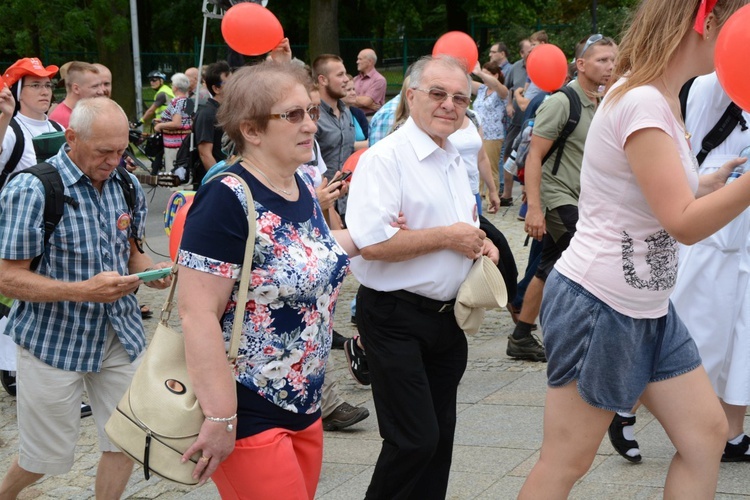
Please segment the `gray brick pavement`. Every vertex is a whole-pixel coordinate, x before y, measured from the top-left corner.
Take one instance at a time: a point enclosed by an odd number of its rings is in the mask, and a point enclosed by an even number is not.
[[[448,498],[458,500],[478,499],[489,500],[514,498],[538,456],[541,441],[545,383],[545,364],[512,360],[505,355],[506,338],[513,328],[506,310],[490,311],[478,334],[469,338],[469,364],[459,390],[458,421]],[[368,407],[371,417],[344,432],[325,433],[324,463],[317,494],[319,500],[349,500],[363,498],[381,445],[370,390],[357,385],[349,376],[342,351],[333,351],[334,369],[331,375],[339,380],[339,388],[347,402]],[[663,483],[673,449],[660,425],[644,408],[638,413],[637,434],[645,460],[640,464],[630,464],[615,454],[605,439],[590,471],[573,490],[571,499],[661,499]],[[98,457],[95,426],[90,418],[83,421],[74,469],[67,474],[45,478],[23,493],[22,499],[93,499],[93,485]],[[165,500],[179,498],[195,500],[219,498],[212,483],[196,489],[153,478],[147,482],[137,467],[126,489],[125,498]],[[0,390],[0,474],[4,475],[17,449],[17,425],[14,399]],[[721,499],[750,498],[750,464],[722,464],[717,496]],[[489,217],[505,234],[516,255],[521,272],[525,266],[527,250],[523,245],[522,224],[516,220],[516,207]],[[169,193],[160,189],[151,203],[152,211],[147,232],[152,250],[165,252],[168,244],[160,228],[160,211]],[[345,336],[354,335],[354,328],[349,322],[349,303],[356,290],[357,282],[350,276],[345,283],[336,313],[336,329]],[[140,294],[140,299],[157,311],[164,298],[164,293],[145,288]],[[146,321],[147,330],[154,330],[156,318]]]

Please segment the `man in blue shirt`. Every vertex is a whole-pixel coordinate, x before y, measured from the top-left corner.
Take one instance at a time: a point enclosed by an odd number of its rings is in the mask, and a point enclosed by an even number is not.
[[[5,332],[18,346],[17,360],[19,455],[12,463],[0,487],[0,498],[15,498],[21,490],[47,474],[60,474],[71,470],[79,428],[80,401],[84,387],[90,399],[99,434],[101,455],[95,486],[96,498],[120,498],[132,471],[132,461],[109,442],[104,431],[105,424],[129,384],[146,343],[135,291],[143,283],[135,274],[154,266],[150,258],[139,250],[147,211],[144,193],[132,175],[137,198],[131,210],[127,203],[116,168],[128,143],[128,117],[113,100],[92,98],[78,101],[65,134],[67,143],[49,163],[59,171],[66,197],[63,215],[46,245],[43,237],[45,194],[40,180],[32,175],[17,175],[0,193],[0,293],[16,299]],[[156,289],[168,286],[169,278],[147,283]],[[32,259],[42,254],[38,269],[31,270]],[[170,267],[167,261],[155,267]]]

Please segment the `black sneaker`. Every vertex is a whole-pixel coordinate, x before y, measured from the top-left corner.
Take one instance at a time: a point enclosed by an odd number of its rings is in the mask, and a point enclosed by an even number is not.
[[[750,456],[747,452],[750,447],[750,437],[745,434],[742,440],[739,444],[732,444],[728,442],[726,443],[724,452],[721,459],[722,462],[735,462],[750,461]]]
[[[335,330],[333,330],[332,337],[332,349],[343,350],[345,342],[347,338],[340,334]]]
[[[513,358],[531,361],[537,361],[546,362],[546,356],[543,345],[535,335],[530,335],[519,340],[517,340],[511,335],[509,335],[506,353],[509,356]]]
[[[501,198],[500,201],[500,206],[502,207],[506,207],[513,206],[513,199],[512,197],[510,198]]]
[[[337,431],[351,426],[369,417],[369,409],[362,407],[355,407],[345,402],[336,407],[331,414],[323,419],[323,429],[326,431]]]
[[[83,401],[81,404],[81,418],[85,418],[92,415],[92,411],[91,406],[87,404]]]
[[[634,426],[636,421],[636,417],[624,417],[616,413],[615,414],[608,430],[608,435],[611,443],[615,450],[625,459],[633,463],[640,463],[642,458],[637,440],[629,440],[624,437],[623,428],[627,426]]]
[[[355,380],[362,385],[370,385],[370,380],[369,369],[364,351],[357,343],[357,337],[345,341],[344,349],[347,360],[350,373]]]

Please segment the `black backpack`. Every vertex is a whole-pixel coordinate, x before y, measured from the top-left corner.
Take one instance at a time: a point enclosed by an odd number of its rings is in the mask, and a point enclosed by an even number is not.
[[[568,138],[576,128],[581,118],[582,104],[577,92],[571,86],[565,86],[550,94],[550,96],[558,92],[563,93],[568,99],[570,103],[570,109],[568,119],[560,133],[542,160],[542,166],[557,151],[553,168],[552,175],[557,175],[561,161],[564,148]],[[525,168],[526,159],[530,146],[534,117],[525,122],[521,132],[514,143],[514,149],[516,153],[515,162],[519,169]]]
[[[56,168],[48,163],[44,162],[12,174],[8,181],[17,175],[27,173],[36,176],[42,183],[45,193],[44,224],[44,245],[45,249],[64,212],[64,204],[68,204],[77,209],[80,204],[70,196],[64,194],[64,186],[60,174]],[[135,206],[137,197],[135,185],[124,166],[118,165],[116,179],[122,190],[129,209],[132,213]],[[42,258],[43,253],[33,259],[30,266],[31,271],[36,270]],[[137,249],[142,252],[139,245]]]
[[[8,161],[0,174],[0,186],[3,186],[7,178],[15,169],[22,158],[25,147],[25,137],[21,128],[21,127],[14,116],[11,120],[9,125],[15,134],[16,140]],[[49,122],[57,132],[65,131],[60,124],[49,119]]]
[[[563,151],[568,138],[576,128],[581,118],[582,104],[577,92],[571,86],[564,86],[554,93],[561,92],[566,95],[570,102],[570,110],[568,119],[562,130],[557,138],[553,143],[550,149],[544,157],[542,161],[542,165],[557,151],[553,168],[552,175],[557,175],[561,161]]]
[[[725,141],[739,123],[742,131],[748,130],[748,126],[744,118],[742,109],[732,101],[713,128],[706,135],[701,144],[701,150],[696,156],[699,165],[701,165],[711,150],[715,148]],[[694,82],[696,77],[694,77],[687,81],[680,91],[679,97],[683,123],[686,119],[687,103],[690,88]]]

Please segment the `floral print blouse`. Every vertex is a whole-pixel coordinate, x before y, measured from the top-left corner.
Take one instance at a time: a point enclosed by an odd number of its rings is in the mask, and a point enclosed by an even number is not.
[[[485,140],[496,140],[505,138],[505,129],[503,123],[503,119],[505,112],[506,100],[499,97],[497,92],[487,95],[488,88],[486,85],[482,85],[478,88],[476,97],[473,104],[473,108],[479,116]]]
[[[308,175],[296,176],[300,192],[299,201],[290,202],[273,193],[238,164],[227,169],[245,178],[253,192],[257,223],[249,299],[244,312],[243,331],[235,373],[236,380],[268,401],[288,411],[301,414],[312,414],[319,410],[326,363],[330,350],[334,309],[341,285],[348,269],[349,260],[344,250],[338,245],[325,222]],[[200,271],[237,280],[221,320],[225,343],[228,349],[237,303],[241,265],[247,233],[247,203],[241,184],[233,177],[222,177],[206,184],[198,193],[186,221],[178,264]]]

